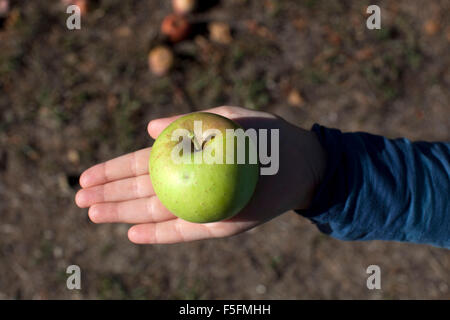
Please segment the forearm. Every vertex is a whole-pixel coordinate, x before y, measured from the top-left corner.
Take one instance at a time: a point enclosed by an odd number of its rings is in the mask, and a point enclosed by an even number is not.
[[[450,143],[411,142],[405,139],[390,140],[384,137],[363,133],[343,133],[339,131],[315,125],[313,129],[327,153],[327,167],[324,179],[316,193],[311,205],[307,210],[297,211],[315,222],[321,231],[343,240],[388,240],[424,243],[450,248],[450,208],[449,204],[450,182]]]

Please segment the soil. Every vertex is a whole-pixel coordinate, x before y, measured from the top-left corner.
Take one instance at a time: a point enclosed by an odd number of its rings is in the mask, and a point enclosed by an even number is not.
[[[166,41],[159,34],[161,20],[171,11],[170,1],[130,0],[96,0],[82,20],[81,30],[69,31],[66,27],[67,13],[55,0],[26,1],[12,0],[9,16],[0,20],[0,299],[235,299],[450,299],[450,251],[429,246],[388,242],[342,242],[323,235],[307,220],[291,212],[249,232],[229,238],[183,244],[137,246],[127,240],[127,225],[96,225],[89,221],[86,211],[76,207],[74,201],[80,173],[94,164],[153,144],[146,132],[146,124],[152,119],[226,104],[273,112],[300,126],[308,128],[317,123],[347,131],[365,131],[392,137],[404,137],[414,140],[450,141],[450,2],[445,0],[376,1],[382,9],[382,29],[367,30],[365,10],[371,1],[279,0],[226,0],[209,2],[189,18],[195,26],[191,38],[171,46],[175,53],[176,63],[172,71],[164,77],[153,76],[148,68],[147,55],[151,48]],[[213,20],[230,25],[232,41],[217,43],[208,39],[207,24]],[[66,267],[79,264],[82,272],[82,290],[66,289]],[[382,290],[368,290],[366,268],[373,264],[380,265],[382,273]]]

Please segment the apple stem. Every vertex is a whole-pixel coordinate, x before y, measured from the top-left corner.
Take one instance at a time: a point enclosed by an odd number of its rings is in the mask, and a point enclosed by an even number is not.
[[[194,134],[195,133],[191,133],[190,132],[189,137],[193,143],[194,145],[194,147],[196,151],[200,151],[202,149],[201,145]]]

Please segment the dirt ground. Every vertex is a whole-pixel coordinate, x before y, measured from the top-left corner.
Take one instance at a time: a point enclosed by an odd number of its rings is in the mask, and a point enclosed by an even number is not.
[[[167,76],[158,77],[149,72],[147,61],[148,50],[160,42],[159,24],[171,10],[170,1],[142,0],[98,0],[83,18],[81,31],[69,31],[66,27],[67,15],[57,0],[11,1],[9,17],[0,20],[0,299],[293,299],[450,299],[450,251],[429,246],[386,242],[342,242],[323,235],[307,220],[291,212],[249,232],[230,238],[173,245],[136,246],[127,240],[127,225],[96,225],[89,221],[86,211],[76,207],[74,201],[79,174],[93,164],[153,144],[146,132],[147,121],[155,118],[227,104],[273,112],[307,129],[315,122],[347,131],[361,130],[393,137],[405,137],[415,140],[450,140],[450,2],[445,0],[376,1],[382,9],[382,30],[366,29],[366,6],[375,1],[285,0],[218,0],[189,17],[196,27],[192,38],[172,46],[176,56],[176,66]],[[223,21],[231,27],[233,40],[228,44],[219,44],[209,40],[204,26],[212,21]],[[71,291],[66,288],[66,267],[73,264],[79,265],[82,272],[82,289]],[[380,265],[382,273],[382,290],[368,290],[366,268],[373,264]]]

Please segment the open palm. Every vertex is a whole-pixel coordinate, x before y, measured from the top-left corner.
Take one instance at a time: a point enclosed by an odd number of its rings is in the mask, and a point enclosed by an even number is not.
[[[266,129],[280,129],[280,162],[278,174],[260,177],[255,193],[247,206],[238,214],[232,218],[224,221],[202,224],[192,223],[178,218],[166,209],[155,194],[148,171],[148,161],[151,148],[143,149],[96,165],[83,172],[80,178],[81,189],[76,196],[76,204],[83,209],[89,207],[89,218],[96,223],[122,223],[135,224],[129,229],[128,236],[133,243],[173,243],[229,236],[245,231],[269,220],[291,209],[305,208],[311,200],[315,186],[320,182],[324,164],[323,151],[313,133],[300,129],[269,113],[259,112],[236,107],[219,107],[205,111],[218,114],[234,120],[245,128]],[[148,130],[151,137],[156,139],[163,129],[180,116],[154,120],[149,123]]]

